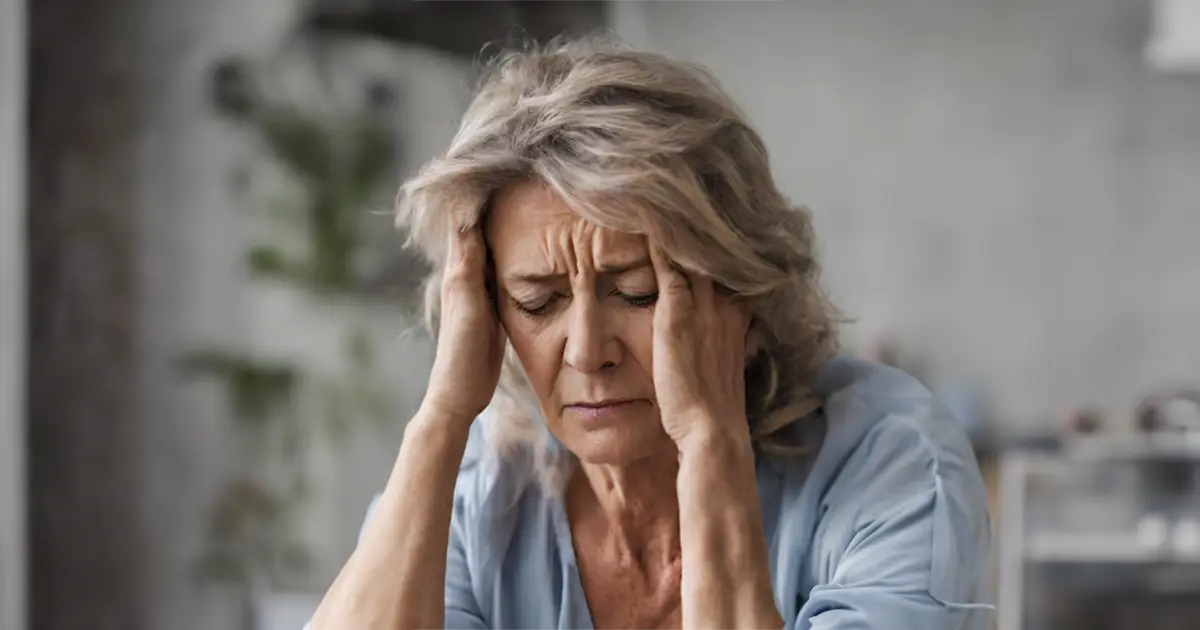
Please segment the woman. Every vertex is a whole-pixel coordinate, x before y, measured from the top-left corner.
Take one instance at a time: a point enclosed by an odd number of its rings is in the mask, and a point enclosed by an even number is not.
[[[969,446],[957,425],[912,378],[884,366],[835,357],[835,316],[819,290],[809,215],[786,201],[772,180],[763,143],[713,78],[696,68],[654,55],[594,44],[576,43],[503,55],[481,85],[446,156],[432,162],[402,190],[398,219],[436,267],[426,300],[438,347],[425,400],[409,425],[393,471],[352,554],[313,618],[314,630],[386,628],[777,628],[971,630],[986,628],[989,538],[985,491]]]

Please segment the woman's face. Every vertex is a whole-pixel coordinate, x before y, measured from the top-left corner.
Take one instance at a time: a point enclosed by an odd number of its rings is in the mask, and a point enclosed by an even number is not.
[[[659,419],[652,378],[653,305],[657,296],[657,284],[645,236],[605,230],[575,214],[551,192],[536,183],[513,185],[495,197],[485,230],[496,270],[500,319],[530,381],[552,433],[583,461],[599,464],[623,464],[672,447]]]

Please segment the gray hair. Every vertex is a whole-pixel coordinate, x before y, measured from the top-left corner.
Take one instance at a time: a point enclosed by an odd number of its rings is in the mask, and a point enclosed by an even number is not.
[[[648,234],[684,269],[705,273],[736,295],[756,300],[757,308],[750,332],[756,344],[746,370],[746,411],[755,445],[764,451],[790,453],[796,450],[781,430],[814,412],[822,404],[809,385],[822,364],[837,352],[837,314],[820,287],[810,213],[785,199],[772,178],[765,144],[715,78],[701,67],[599,39],[565,41],[503,53],[491,60],[446,155],[433,160],[403,186],[398,200],[397,223],[434,266],[425,293],[426,323],[437,331],[441,274],[450,227],[478,224],[496,192],[519,181],[541,181],[582,217],[610,229]],[[536,472],[543,480],[554,478],[562,458],[539,455],[551,441],[521,367],[510,346],[494,405],[500,415],[488,424],[489,441],[503,453],[517,447],[533,447]]]

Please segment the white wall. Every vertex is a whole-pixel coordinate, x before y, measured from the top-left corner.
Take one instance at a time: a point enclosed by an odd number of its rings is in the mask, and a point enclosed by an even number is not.
[[[215,119],[208,97],[208,71],[224,55],[265,53],[274,44],[292,16],[292,0],[173,2],[151,2],[149,40],[142,56],[146,65],[149,118],[145,132],[141,171],[141,342],[143,441],[142,505],[147,553],[144,592],[146,627],[194,630],[241,627],[235,601],[194,578],[209,509],[226,474],[228,439],[220,396],[187,384],[176,365],[183,356],[203,344],[234,342],[246,316],[238,266],[244,239],[235,228],[237,215],[228,191],[227,171],[244,152],[244,145]]]
[[[24,131],[25,103],[26,21],[24,0],[0,0],[0,629],[23,630],[26,626],[25,451],[24,367],[25,363],[25,146]]]
[[[300,356],[320,364],[338,361],[334,318],[351,317],[368,326],[398,403],[395,423],[378,432],[362,431],[344,452],[322,452],[315,462],[315,502],[304,525],[316,555],[315,589],[325,586],[350,553],[369,497],[381,489],[396,454],[404,423],[422,394],[432,353],[428,343],[398,339],[404,327],[397,313],[332,305],[309,311],[294,295],[248,282],[241,264],[252,227],[244,201],[229,188],[231,168],[253,154],[246,136],[215,116],[209,101],[208,72],[214,62],[230,54],[270,55],[295,18],[295,0],[222,1],[183,3],[160,0],[151,15],[152,37],[145,55],[153,99],[142,168],[142,385],[144,418],[144,517],[148,540],[147,627],[180,630],[223,630],[239,627],[232,598],[196,582],[190,572],[201,547],[211,503],[234,465],[235,444],[222,396],[213,388],[185,380],[174,366],[188,352],[213,346],[251,349],[275,355]],[[396,51],[370,45],[354,51],[359,70],[381,73],[399,89],[399,113],[405,126],[405,168],[413,168],[449,143],[467,89],[465,64],[420,50]],[[390,220],[380,216],[382,230],[390,230]]]
[[[1007,430],[1043,428],[1063,405],[1090,404],[1123,415],[1148,388],[1200,378],[1200,82],[1152,75],[1141,64],[1150,4],[1140,0],[1056,0],[1048,2],[933,0],[860,0],[853,2],[616,2],[618,29],[634,40],[708,65],[742,104],[772,150],[773,168],[786,193],[814,210],[829,285],[836,299],[859,323],[848,328],[851,340],[886,330],[928,356],[940,378],[967,376],[985,382]]]

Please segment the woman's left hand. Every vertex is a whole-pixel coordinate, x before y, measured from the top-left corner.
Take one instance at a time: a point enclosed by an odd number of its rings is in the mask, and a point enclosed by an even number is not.
[[[663,252],[650,248],[659,291],[653,319],[652,373],[662,424],[680,452],[680,471],[676,481],[679,501],[681,548],[687,570],[681,582],[683,627],[734,628],[779,628],[785,625],[775,604],[757,488],[754,459],[750,455],[750,433],[745,410],[745,369],[751,312],[747,305],[716,291],[711,279],[672,268]]]
[[[711,279],[697,274],[687,274],[672,266],[664,253],[652,245],[651,254],[659,291],[653,319],[652,373],[662,425],[682,452],[686,444],[717,436],[749,441],[749,429],[745,412],[745,373],[747,336],[750,320],[748,309],[728,296],[718,294]]]

